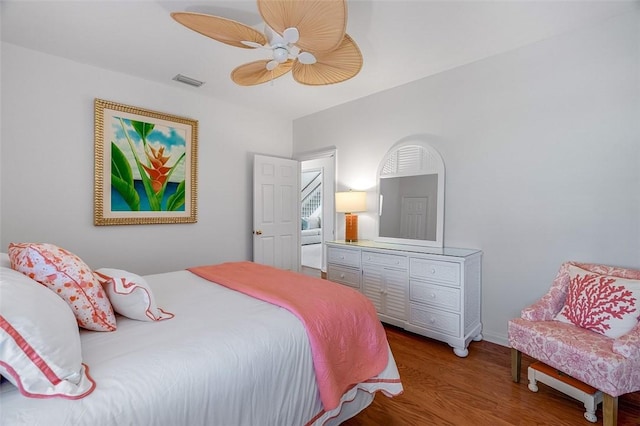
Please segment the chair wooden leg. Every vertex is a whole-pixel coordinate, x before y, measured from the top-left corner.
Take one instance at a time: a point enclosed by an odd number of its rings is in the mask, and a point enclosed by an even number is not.
[[[613,397],[608,394],[604,393],[603,398],[603,426],[617,426],[618,402],[618,397]]]
[[[511,348],[511,362],[512,378],[513,382],[518,383],[520,382],[521,368],[521,352],[515,348]]]

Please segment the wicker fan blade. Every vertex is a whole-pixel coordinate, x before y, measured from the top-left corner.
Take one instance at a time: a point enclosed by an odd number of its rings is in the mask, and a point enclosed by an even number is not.
[[[261,15],[266,24],[278,33],[282,35],[287,28],[293,27],[299,30],[299,39],[295,44],[302,49],[313,53],[330,51],[336,49],[340,44],[346,31],[347,15],[347,7],[344,0],[258,0],[258,8]]]
[[[275,79],[285,74],[291,70],[293,63],[292,59],[280,64],[273,70],[267,70],[267,64],[270,60],[259,60],[242,65],[234,69],[231,73],[232,80],[238,85],[247,86],[255,85],[267,82]]]
[[[337,83],[347,80],[355,76],[361,70],[363,61],[361,53],[356,43],[346,33],[343,40],[339,47],[335,50],[321,54],[316,55],[317,63],[306,65],[298,61],[294,63],[292,74],[294,79],[301,84],[310,85],[325,85]]]
[[[267,42],[264,35],[258,31],[248,26],[233,20],[211,15],[186,12],[175,12],[170,14],[176,21],[192,30],[226,44],[247,49],[254,47],[243,44],[242,41],[254,42],[263,45]]]

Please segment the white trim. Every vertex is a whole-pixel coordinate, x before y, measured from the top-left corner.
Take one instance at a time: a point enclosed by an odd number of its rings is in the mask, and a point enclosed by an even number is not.
[[[337,150],[334,146],[324,148],[317,150],[301,152],[302,153],[295,153],[292,158],[299,161],[304,161],[322,158],[329,157],[333,157],[335,158]]]

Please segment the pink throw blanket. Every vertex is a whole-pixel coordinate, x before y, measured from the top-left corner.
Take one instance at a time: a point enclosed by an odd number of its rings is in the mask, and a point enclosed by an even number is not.
[[[306,328],[311,347],[316,377],[322,402],[325,410],[330,410],[338,406],[342,395],[354,385],[378,375],[386,367],[388,360],[388,345],[385,332],[370,301],[354,289],[325,280],[250,262],[236,262],[189,268],[192,273],[208,280],[287,309],[298,317]]]

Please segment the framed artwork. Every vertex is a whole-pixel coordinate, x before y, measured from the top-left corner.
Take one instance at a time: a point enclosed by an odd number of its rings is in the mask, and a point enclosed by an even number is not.
[[[95,112],[94,124],[95,136],[94,225],[158,224],[171,223],[195,223],[197,219],[197,152],[198,122],[191,119],[120,104],[95,98],[94,106]]]

